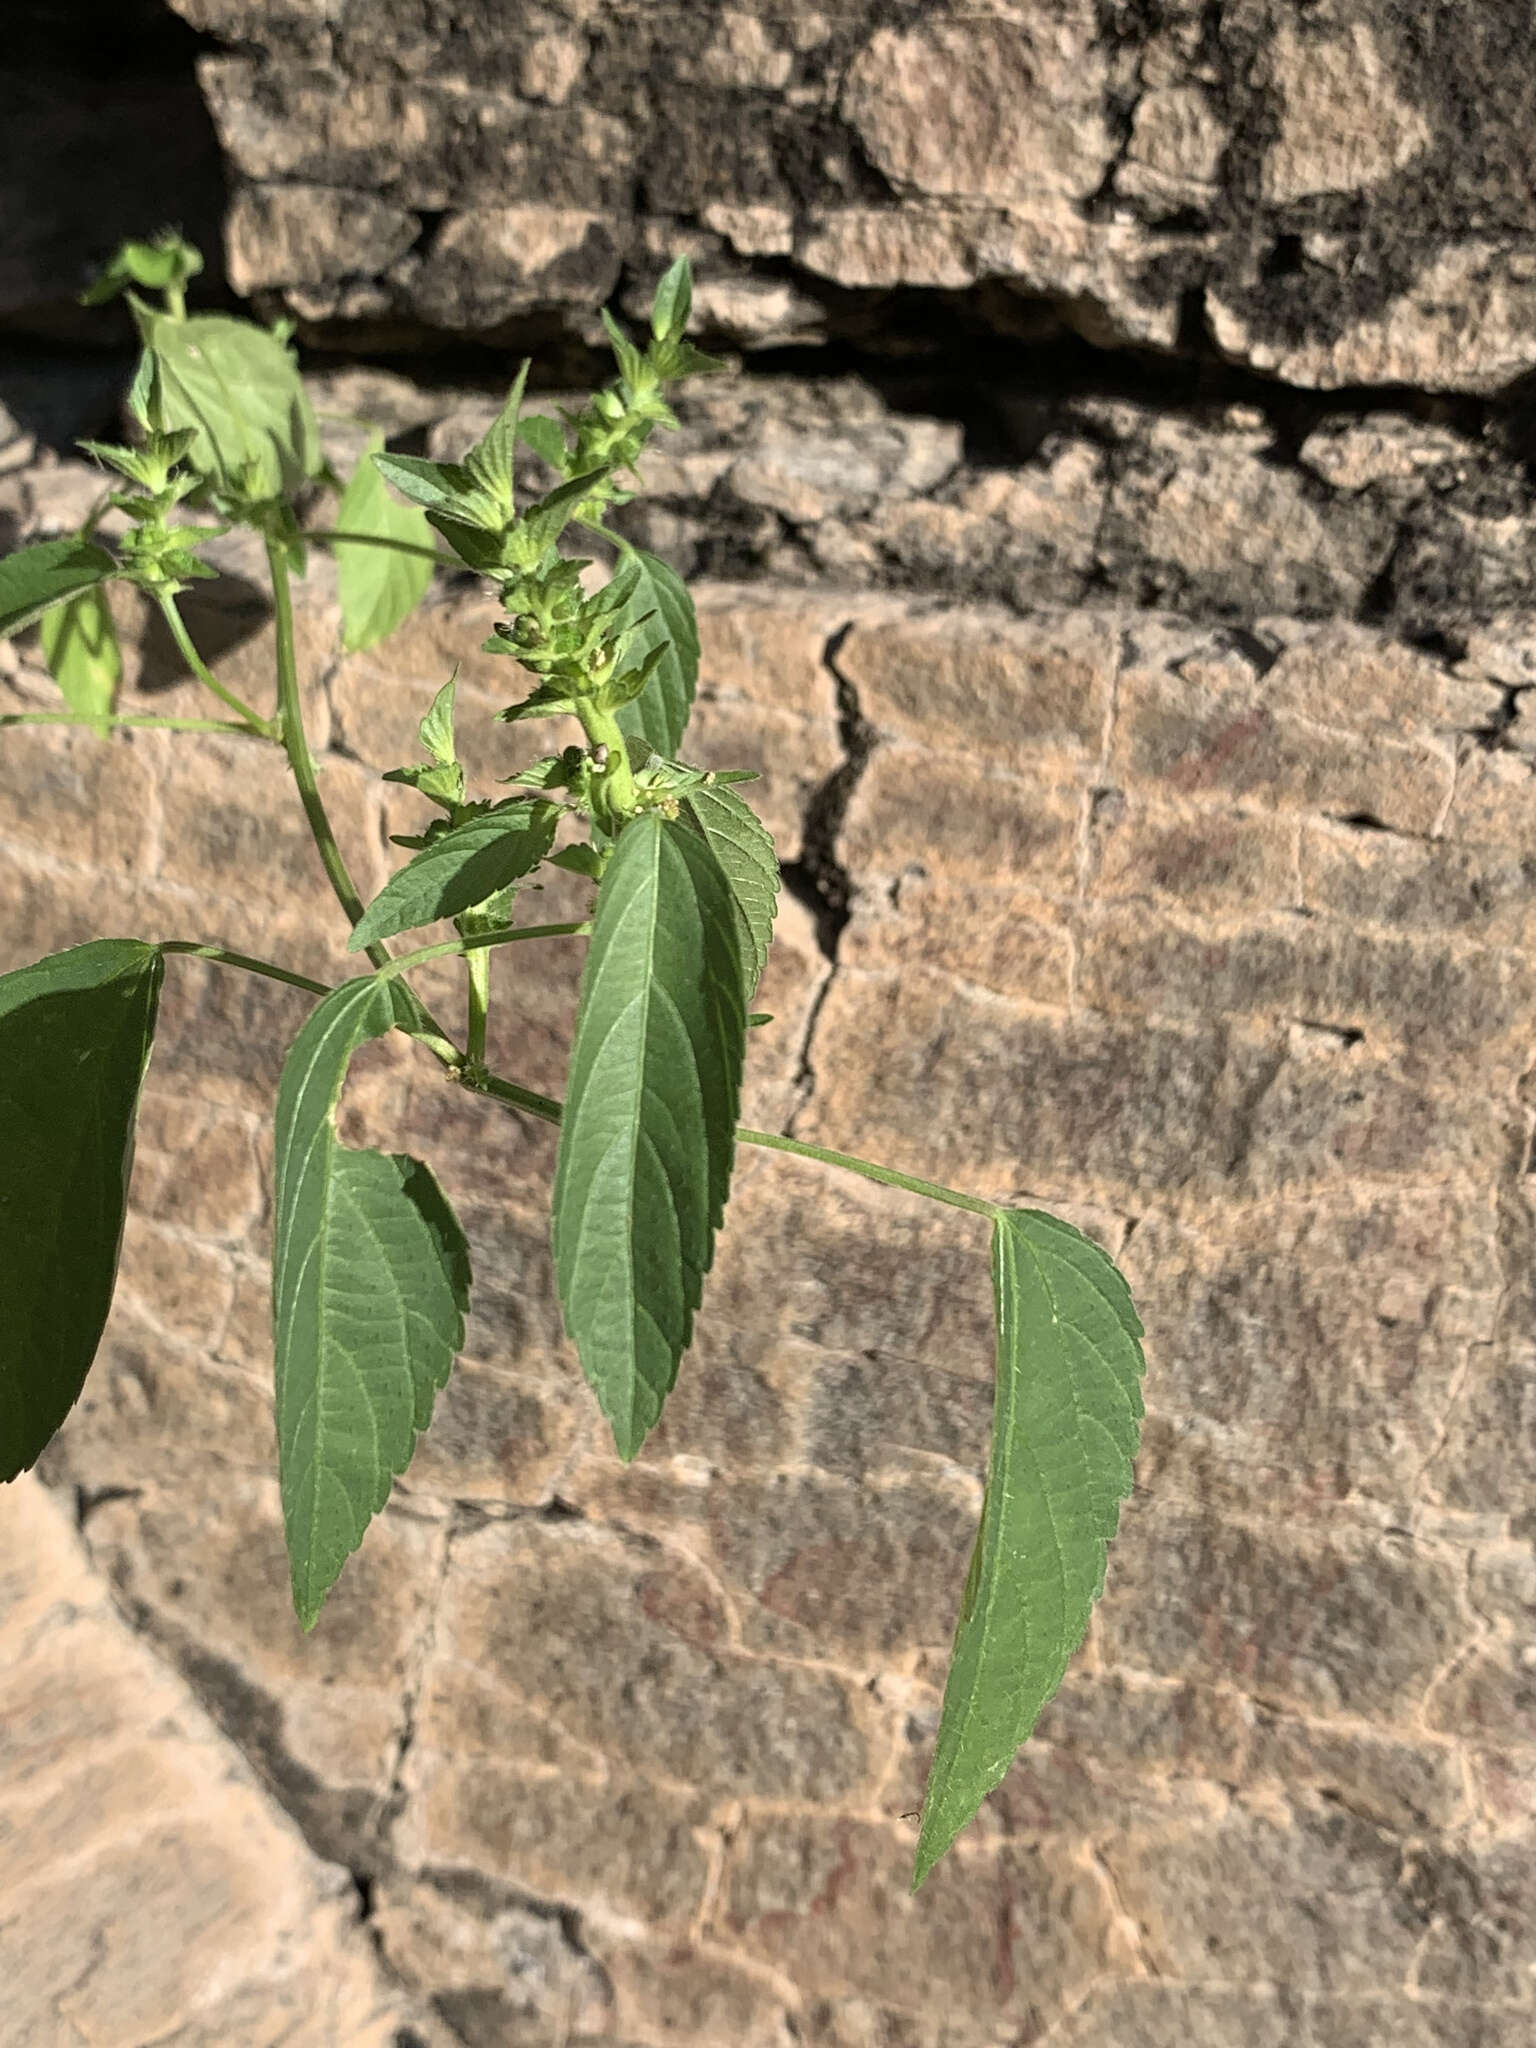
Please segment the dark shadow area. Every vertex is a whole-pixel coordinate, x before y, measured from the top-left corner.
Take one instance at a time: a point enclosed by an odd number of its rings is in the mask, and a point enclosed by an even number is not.
[[[223,656],[246,643],[263,629],[273,613],[269,595],[242,577],[224,573],[216,583],[189,585],[176,601],[196,648],[209,666],[215,668]],[[160,614],[148,607],[140,640],[143,664],[139,687],[150,695],[193,679]]]
[[[204,40],[159,0],[7,0],[0,44],[0,220],[0,399],[24,428],[56,447],[106,424],[131,365],[132,324],[124,307],[81,308],[77,295],[122,240],[175,224],[203,250],[209,268],[193,289],[192,303],[209,307],[229,302],[222,272],[221,222],[226,201],[222,157],[193,69]]]

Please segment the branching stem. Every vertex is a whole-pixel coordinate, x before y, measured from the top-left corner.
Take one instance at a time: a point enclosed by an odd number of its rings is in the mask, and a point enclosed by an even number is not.
[[[217,679],[200,656],[182,619],[173,595],[157,590],[153,596],[178,649],[196,677],[257,736],[273,741],[279,738],[277,726],[247,705]]]

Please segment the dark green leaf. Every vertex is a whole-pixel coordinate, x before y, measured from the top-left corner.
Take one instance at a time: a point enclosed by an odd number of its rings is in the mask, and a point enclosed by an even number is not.
[[[535,799],[520,799],[441,833],[389,881],[370,906],[349,939],[349,950],[356,951],[390,936],[459,914],[488,898],[537,867],[551,849],[560,807]]]
[[[749,1001],[766,966],[781,878],[773,840],[753,810],[729,788],[705,781],[686,789],[679,797],[679,813],[701,833],[715,855],[730,887],[737,927],[738,946],[743,967],[745,996]]]
[[[434,571],[432,559],[378,546],[351,546],[338,542],[334,547],[343,624],[343,646],[348,652],[366,649],[387,637],[414,611],[430,585]],[[382,450],[382,436],[375,436],[341,497],[335,522],[336,530],[432,548],[431,531],[419,507],[399,504],[388,491],[372,457]]]
[[[0,558],[0,638],[9,637],[40,618],[55,606],[117,573],[120,566],[107,550],[76,538],[49,540]]]
[[[662,755],[674,756],[682,742],[697,685],[699,644],[693,601],[681,579],[664,562],[642,550],[626,551],[626,559],[638,563],[639,576],[628,602],[617,615],[621,623],[640,619],[648,612],[656,615],[639,630],[629,652],[632,657],[663,643],[668,648],[643,695],[618,713],[621,730],[644,739]]]
[[[139,1091],[151,1048],[163,969],[159,949],[133,941],[99,940],[0,977],[0,1311],[5,1333],[0,1348],[0,1480],[10,1480],[34,1463],[81,1393],[110,1309],[123,1226]]]
[[[345,984],[321,1000],[297,1037],[283,1070],[276,1115],[273,1287],[280,1483],[295,1606],[303,1628],[312,1627],[330,1587],[388,1497],[392,1478],[404,1470],[463,1341],[470,1278],[467,1248],[453,1213],[427,1168],[411,1158],[346,1148],[337,1138],[333,1114],[355,1048],[406,1019],[394,987],[368,976]]]
[[[39,625],[43,655],[69,709],[97,721],[97,731],[106,735],[105,716],[111,712],[123,665],[116,630],[100,585],[82,592],[43,617]]]
[[[571,844],[548,857],[548,864],[593,880],[600,880],[606,864],[603,853],[589,843],[580,842]]]
[[[716,859],[698,833],[651,812],[624,826],[599,886],[561,1121],[554,1199],[554,1249],[566,1326],[610,1424],[621,1459],[632,1459],[658,1417],[690,1338],[729,1185],[745,1038],[745,1010],[732,899]]]
[[[494,574],[507,567],[508,536],[498,528],[494,530],[456,518],[441,510],[431,509],[425,514],[431,525],[469,568],[483,574]]]
[[[537,567],[545,553],[558,540],[580,503],[604,472],[597,469],[560,484],[531,505],[521,517],[515,536],[515,558],[523,566],[530,569]]]
[[[659,282],[653,302],[651,316],[651,331],[658,340],[671,341],[681,338],[691,316],[692,296],[691,268],[687,257],[680,256],[672,264]]]
[[[1104,1583],[1107,1545],[1116,1531],[1120,1502],[1130,1491],[1141,1416],[1142,1328],[1123,1278],[1103,1251],[1071,1226],[1038,1210],[999,1211],[993,1233],[992,1266],[997,1328],[997,1375],[992,1449],[981,1521],[955,1640],[917,1850],[916,1886],[1003,1777],[1063,1677]]]
[[[137,307],[142,336],[157,358],[161,423],[168,432],[187,427],[197,430],[189,458],[192,467],[229,493],[245,498],[270,499],[291,494],[305,481],[320,474],[324,463],[317,424],[293,357],[272,334],[245,321],[221,315],[201,315],[179,320]]]

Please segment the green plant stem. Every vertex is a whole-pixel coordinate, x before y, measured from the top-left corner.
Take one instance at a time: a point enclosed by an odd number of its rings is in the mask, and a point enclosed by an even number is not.
[[[791,1154],[843,1169],[880,1184],[895,1187],[991,1219],[997,1216],[999,1205],[976,1198],[919,1177],[906,1175],[851,1155],[776,1134],[737,1127],[736,1141]]]
[[[486,948],[527,940],[588,935],[592,929],[589,921],[512,928],[439,942],[387,961],[382,967],[381,978],[389,979],[433,960],[468,955]]]
[[[354,928],[362,919],[365,907],[337,842],[318,785],[315,766],[304,728],[297,673],[291,591],[287,563],[281,544],[268,537],[266,550],[274,595],[280,736],[312,834],[334,894]],[[383,945],[370,945],[366,955],[377,969],[391,965],[391,956]]]
[[[466,566],[461,560],[427,545],[406,542],[396,538],[335,530],[306,530],[300,536],[304,541],[333,545],[338,543],[376,547],[428,560],[445,569],[464,571]]]
[[[992,1220],[999,1212],[999,1205],[974,1197],[918,1177],[906,1175],[851,1155],[767,1132],[737,1126],[735,1141],[779,1151],[841,1169],[880,1184],[895,1187]],[[464,1086],[558,1125],[563,1107],[557,1100],[527,1090],[494,1074],[465,1075]]]
[[[636,803],[636,787],[622,729],[613,713],[600,710],[590,702],[579,702],[578,715],[591,747],[606,747],[606,763],[603,773],[604,787],[612,810],[622,816],[634,811]]]
[[[192,941],[171,940],[157,943],[160,952],[204,959],[221,965],[233,967],[322,996],[332,992],[331,985],[283,968],[275,964],[219,947]]]
[[[485,1060],[489,1003],[491,962],[488,948],[475,948],[465,954],[467,989],[467,1025],[466,1052],[468,1060],[476,1066],[483,1066]]]
[[[267,740],[271,735],[256,732],[244,721],[184,719],[151,715],[81,715],[70,713],[30,713],[0,715],[0,726],[43,725],[63,725],[129,727],[208,733],[228,733]]]
[[[258,736],[275,742],[279,736],[276,725],[247,705],[216,678],[199,655],[172,596],[157,590],[153,596],[179,650],[197,678]]]

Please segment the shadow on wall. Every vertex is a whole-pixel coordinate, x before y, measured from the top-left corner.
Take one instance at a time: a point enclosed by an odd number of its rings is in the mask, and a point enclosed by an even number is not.
[[[7,0],[0,64],[0,220],[0,345],[13,359],[51,344],[73,349],[128,349],[132,334],[123,308],[86,309],[77,305],[79,291],[122,239],[174,222],[208,254],[212,274],[199,281],[199,303],[221,302],[226,293],[218,265],[225,194],[221,153],[193,71],[202,39],[158,0]]]

